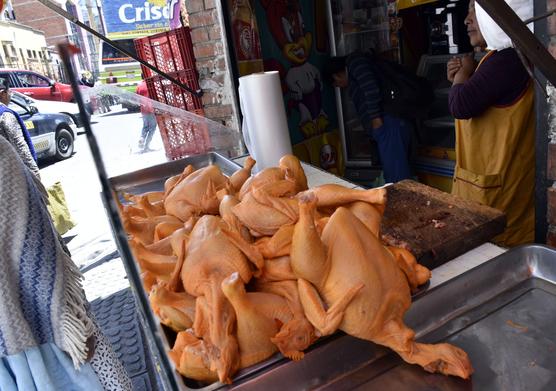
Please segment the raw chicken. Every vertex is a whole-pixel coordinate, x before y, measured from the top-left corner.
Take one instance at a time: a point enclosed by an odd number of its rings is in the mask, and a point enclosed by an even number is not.
[[[406,278],[398,266],[393,256],[357,217],[345,207],[338,208],[330,218],[320,238],[314,224],[317,201],[315,194],[308,192],[300,200],[300,218],[295,227],[291,252],[291,262],[294,273],[299,277],[298,284],[301,301],[308,319],[323,336],[340,329],[351,335],[389,347],[398,353],[406,362],[420,364],[425,370],[468,378],[473,371],[467,355],[463,350],[448,344],[426,345],[414,341],[415,333],[403,323],[403,316],[411,304],[409,285]]]
[[[244,284],[250,281],[252,273],[248,258],[253,264],[263,266],[262,256],[246,242],[241,250],[233,244],[223,230],[225,224],[220,217],[205,215],[199,219],[192,231],[187,246],[187,255],[181,271],[181,279],[187,293],[196,297],[205,296],[209,311],[208,320],[209,329],[205,341],[215,347],[210,349],[211,370],[215,369],[221,382],[230,383],[231,377],[238,365],[238,355],[236,338],[233,332],[235,321],[235,317],[233,309],[225,297],[220,287],[222,280],[237,271]]]
[[[181,174],[173,176],[167,179],[164,184],[164,197],[165,199],[172,190],[173,190],[176,185],[188,176],[193,172],[195,171],[194,167],[191,165],[187,165],[184,169]]]
[[[415,257],[406,249],[395,247],[387,247],[394,257],[399,267],[405,275],[408,281],[411,291],[415,292],[419,286],[425,284],[431,278],[431,273],[429,269],[417,263]]]
[[[184,292],[171,292],[163,282],[152,287],[151,292],[149,296],[149,300],[154,313],[158,316],[162,323],[166,325],[175,331],[183,331],[191,327],[195,318],[195,298]]]
[[[252,233],[257,236],[268,235],[274,235],[283,225],[292,225],[297,221],[298,215],[298,209],[297,200],[286,196],[282,196],[294,189],[295,185],[292,181],[281,180],[271,184],[267,184],[252,188],[251,191],[244,196],[240,203],[232,208],[232,212],[236,215],[243,225],[249,228]]]
[[[271,339],[279,330],[278,325],[273,318],[265,315],[262,311],[263,307],[270,308],[280,307],[288,312],[288,308],[285,300],[275,295],[256,293],[246,293],[243,282],[238,273],[234,273],[222,282],[222,290],[224,294],[230,302],[234,309],[237,321],[237,335],[240,357],[240,362],[239,367],[244,368],[264,360],[274,354],[278,349]],[[252,299],[257,296],[263,295],[263,300],[256,301]]]
[[[175,186],[166,197],[164,201],[164,205],[167,213],[176,217],[185,222],[192,216],[204,214],[218,214],[219,201],[217,195],[218,191],[231,186],[228,178],[223,175],[218,166],[211,165],[204,168],[198,169],[179,182]]]
[[[296,280],[283,280],[281,281],[269,282],[257,281],[255,288],[257,292],[264,292],[273,294],[284,298],[291,313],[290,318],[278,318],[283,324],[279,332],[271,339],[273,343],[277,345],[284,356],[296,361],[302,359],[304,355],[303,351],[311,345],[316,339],[314,328],[306,317],[299,296]]]
[[[222,290],[234,308],[237,320],[237,331],[240,354],[240,368],[250,366],[267,358],[277,351],[277,347],[285,357],[296,360],[303,358],[303,352],[315,339],[313,326],[308,322],[303,313],[303,309],[299,300],[295,281],[262,284],[256,292],[246,292],[243,283],[235,272],[222,282]]]
[[[371,204],[382,205],[386,204],[386,189],[382,188],[370,189],[364,190],[347,188],[343,186],[335,184],[326,184],[312,188],[309,192],[313,193],[316,197],[318,207],[340,206],[357,201],[363,201]],[[304,196],[305,192],[301,192],[296,197],[300,198]]]
[[[153,244],[157,225],[161,223],[166,223],[176,225],[182,225],[183,223],[177,218],[173,216],[158,216],[150,218],[134,216],[129,217],[125,215],[125,210],[124,208],[123,221],[124,228],[128,234],[138,241],[145,245]]]
[[[244,183],[250,178],[252,169],[257,162],[249,156],[248,156],[245,161],[243,168],[237,171],[230,177],[230,182],[235,193],[239,192]]]
[[[308,189],[307,179],[304,171],[298,158],[293,155],[285,155],[280,159],[279,163],[279,167],[284,173],[285,179],[289,180],[293,180],[296,185],[295,190],[295,194],[304,191]]]
[[[468,377],[473,371],[465,352],[449,344],[428,345],[415,342],[414,332],[403,324],[403,316],[411,304],[410,291],[427,282],[431,272],[417,263],[414,257],[404,249],[382,246],[380,228],[386,201],[386,189],[358,190],[332,184],[307,190],[307,180],[299,159],[289,154],[280,160],[279,167],[268,168],[250,177],[255,160],[247,158],[244,167],[227,179],[216,165],[195,171],[191,165],[165,182],[165,191],[125,197],[134,204],[120,207],[133,251],[142,271],[142,279],[153,309],[162,322],[179,333],[169,356],[183,376],[202,381],[230,383],[235,371],[266,359],[278,351],[295,361],[304,357],[303,351],[319,337],[340,329],[352,335],[392,348],[406,361],[419,364],[429,371]]]
[[[177,261],[177,257],[173,255],[165,255],[154,252],[146,248],[140,241],[134,239],[129,241],[130,246],[136,259],[138,262],[140,267],[143,272],[147,271],[153,274],[162,280],[168,280],[175,267]]]
[[[294,227],[294,225],[282,225],[272,237],[264,237],[256,241],[255,245],[264,258],[275,258],[288,255],[290,254],[290,250]]]
[[[252,188],[260,187],[266,184],[271,184],[284,179],[285,177],[283,170],[277,167],[271,167],[263,170],[246,180],[240,189],[238,198],[241,200],[252,190]]]
[[[187,377],[201,381],[211,383],[218,380],[218,374],[210,369],[210,360],[208,352],[210,348],[207,343],[193,334],[192,330],[187,330],[178,333],[176,340],[172,349],[169,353],[170,357],[175,364],[178,372]]]

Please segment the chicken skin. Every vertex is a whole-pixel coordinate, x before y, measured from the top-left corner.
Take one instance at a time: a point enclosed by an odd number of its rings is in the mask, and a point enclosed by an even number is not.
[[[218,214],[219,201],[217,195],[218,191],[231,186],[227,177],[223,175],[219,167],[215,165],[210,165],[193,172],[179,182],[175,186],[164,199],[164,206],[167,213],[176,217],[185,223],[191,216],[203,214]]]
[[[248,283],[252,275],[252,270],[248,259],[256,265],[262,265],[263,261],[259,253],[247,243],[241,250],[233,244],[223,230],[225,224],[221,218],[216,216],[206,215],[199,219],[191,233],[187,245],[187,255],[181,271],[181,279],[186,292],[195,297],[205,296],[209,310],[208,319],[209,329],[206,342],[214,346],[211,356],[211,370],[216,370],[221,382],[226,383],[231,382],[231,377],[238,365],[238,355],[236,338],[233,332],[236,320],[233,309],[221,290],[222,281],[236,271],[244,283]]]
[[[238,273],[233,273],[223,281],[221,286],[224,294],[233,306],[237,320],[237,335],[240,357],[239,368],[245,368],[268,358],[278,350],[276,346],[272,343],[271,338],[278,332],[278,328],[277,324],[272,317],[265,316],[261,311],[262,307],[252,300],[253,295],[262,295],[258,293],[249,294],[245,291],[244,284],[241,280]],[[285,301],[277,296],[266,294],[263,301],[263,306],[276,307],[276,301],[282,301],[282,307],[287,308]]]
[[[468,378],[473,371],[467,355],[463,350],[448,344],[427,345],[415,342],[415,333],[403,323],[403,316],[411,304],[410,288],[406,278],[390,251],[382,245],[380,241],[354,214],[344,207],[338,208],[330,218],[320,238],[314,224],[315,212],[317,204],[316,195],[307,192],[300,200],[300,218],[295,227],[292,243],[291,256],[292,269],[299,278],[298,285],[301,300],[307,318],[324,336],[339,329],[353,336],[364,339],[389,347],[395,351],[407,362],[418,364],[428,371]]]

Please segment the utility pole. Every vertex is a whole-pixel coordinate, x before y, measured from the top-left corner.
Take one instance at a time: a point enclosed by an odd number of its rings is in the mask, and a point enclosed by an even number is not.
[[[96,36],[92,35],[93,49],[91,55],[91,62],[94,80],[97,80],[99,75],[98,65],[99,56],[100,40]],[[92,0],[85,0],[89,22],[89,26],[95,31],[99,31],[94,15],[93,10]]]

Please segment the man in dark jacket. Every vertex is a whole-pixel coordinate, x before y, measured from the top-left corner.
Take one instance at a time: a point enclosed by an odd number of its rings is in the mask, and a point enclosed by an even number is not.
[[[355,106],[359,118],[368,135],[377,142],[380,158],[382,162],[383,172],[385,182],[395,182],[412,177],[409,162],[409,153],[412,125],[409,121],[384,113],[381,105],[382,101],[379,76],[375,70],[370,56],[363,53],[355,53],[345,57],[334,57],[330,59],[325,71],[325,78],[329,79],[335,87],[347,88],[349,95]]]

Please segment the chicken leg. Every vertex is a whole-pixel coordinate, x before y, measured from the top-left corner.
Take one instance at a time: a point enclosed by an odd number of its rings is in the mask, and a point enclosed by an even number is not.
[[[256,163],[254,159],[248,156],[245,161],[243,168],[237,171],[230,177],[230,181],[233,189],[238,194],[243,185],[246,181],[250,177],[252,169]]]
[[[310,190],[317,198],[317,207],[339,206],[358,201],[364,201],[372,204],[383,205],[386,203],[386,189],[383,188],[363,190],[359,189],[352,189],[336,184],[327,184],[315,187]],[[305,192],[298,194],[298,198],[302,197]]]

